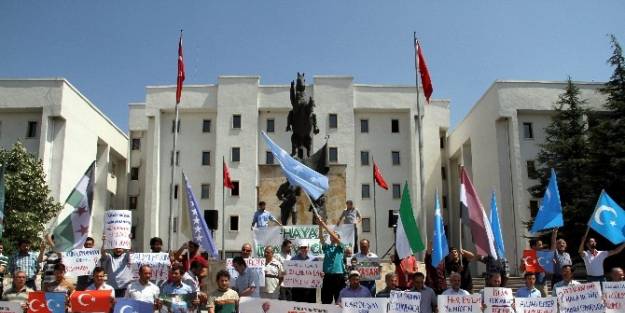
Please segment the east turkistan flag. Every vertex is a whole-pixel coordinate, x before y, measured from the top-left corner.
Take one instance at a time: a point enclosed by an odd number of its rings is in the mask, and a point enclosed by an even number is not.
[[[93,162],[72,191],[65,202],[64,206],[53,225],[53,232],[56,251],[67,251],[82,247],[89,232],[92,205],[93,201],[93,190],[95,162]]]
[[[414,218],[412,206],[407,182],[406,182],[403,189],[399,215],[397,223],[396,238],[396,247],[397,253],[400,259],[406,258],[416,252],[424,251],[425,247],[421,238],[419,229]]]

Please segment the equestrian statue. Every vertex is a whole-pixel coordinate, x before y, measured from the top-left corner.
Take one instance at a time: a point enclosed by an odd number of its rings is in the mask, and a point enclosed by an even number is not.
[[[314,101],[311,96],[306,100],[304,73],[298,73],[296,82],[292,81],[290,89],[290,100],[292,107],[288,114],[286,131],[292,131],[291,139],[292,147],[292,151],[291,156],[296,156],[303,160],[303,149],[306,149],[306,157],[310,157],[312,142],[311,131],[315,134],[319,133],[316,120],[316,115],[312,112],[315,105]]]

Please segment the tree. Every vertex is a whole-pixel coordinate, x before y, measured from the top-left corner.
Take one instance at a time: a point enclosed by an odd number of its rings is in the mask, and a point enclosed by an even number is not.
[[[40,242],[44,229],[44,225],[54,217],[61,210],[61,205],[51,197],[49,188],[46,182],[41,161],[27,151],[23,144],[19,141],[9,150],[0,149],[0,162],[5,168],[5,212],[3,241],[5,249],[9,251],[14,250],[18,239],[29,239],[35,246]]]

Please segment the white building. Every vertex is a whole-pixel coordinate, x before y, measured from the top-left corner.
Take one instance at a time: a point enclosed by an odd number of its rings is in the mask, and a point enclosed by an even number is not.
[[[102,220],[103,212],[108,209],[124,209],[126,204],[128,138],[125,133],[121,130],[92,103],[64,78],[52,78],[48,79],[0,79],[0,146],[5,149],[9,149],[19,140],[24,144],[29,152],[42,160],[47,182],[53,197],[62,204],[91,163],[96,160],[93,221],[90,231],[98,241],[102,232]]]
[[[239,251],[242,244],[251,240],[250,224],[259,196],[259,169],[267,163],[267,149],[260,138],[260,131],[265,130],[282,147],[290,151],[290,133],[285,132],[287,115],[291,107],[289,96],[289,85],[261,85],[259,76],[220,76],[216,85],[185,85],[180,106],[180,125],[176,162],[172,161],[173,124],[174,117],[175,86],[148,86],[144,103],[129,104],[130,155],[129,206],[139,218],[136,245],[146,247],[151,236],[160,236],[167,244],[168,236],[170,174],[172,163],[177,163],[177,182],[182,169],[187,175],[203,210],[218,210],[220,225],[223,216],[222,199],[225,204],[225,235],[226,251]],[[355,85],[351,76],[315,76],[313,84],[307,86],[306,91],[316,102],[315,110],[320,133],[314,136],[313,152],[324,144],[324,136],[329,135],[329,161],[345,170],[345,198],[353,200],[365,219],[359,237],[370,239],[374,250],[382,255],[393,243],[392,229],[387,226],[388,210],[399,209],[401,188],[405,180],[409,182],[415,214],[425,236],[429,237],[434,198],[436,188],[445,195],[448,186],[443,180],[441,169],[446,167],[445,140],[449,126],[449,100],[435,100],[425,105],[424,142],[426,193],[427,210],[419,208],[419,168],[417,132],[415,124],[416,112],[416,90],[414,86]],[[376,192],[376,214],[373,209],[372,155],[390,186],[389,192],[378,188]],[[222,158],[226,160],[233,179],[239,183],[239,195],[232,195],[228,190],[222,198]],[[177,232],[172,234],[172,248],[176,248],[186,239]],[[221,250],[221,224],[214,238]],[[310,223],[310,216],[300,217],[302,223]],[[269,207],[272,212],[279,212],[279,208]],[[174,209],[174,218],[180,214]],[[421,94],[421,104],[426,103]]]
[[[501,224],[507,255],[512,271],[516,272],[524,249],[529,247],[528,240],[523,238],[530,235],[523,223],[530,219],[530,207],[538,208],[539,199],[532,198],[528,191],[529,187],[536,185],[539,181],[528,178],[528,172],[536,168],[535,160],[542,144],[545,140],[545,128],[550,124],[554,106],[559,96],[565,90],[566,82],[545,81],[496,81],[479,100],[464,119],[449,135],[448,142],[451,206],[449,231],[447,235],[452,245],[458,246],[460,237],[458,220],[459,186],[459,165],[465,166],[487,211],[490,211],[490,200],[492,189],[496,192]],[[603,83],[575,82],[581,91],[581,99],[586,99],[588,107],[600,111],[606,97],[597,90]],[[469,229],[464,227],[463,248],[474,251]]]

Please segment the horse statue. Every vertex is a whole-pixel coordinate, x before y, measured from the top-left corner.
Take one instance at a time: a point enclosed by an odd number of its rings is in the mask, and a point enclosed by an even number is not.
[[[306,100],[304,73],[298,73],[296,82],[292,81],[290,89],[290,99],[292,107],[288,114],[286,131],[293,131],[291,136],[292,150],[291,156],[295,156],[299,152],[299,157],[303,159],[303,149],[306,149],[306,156],[309,157],[312,143],[311,131],[315,134],[319,133],[316,121],[316,115],[312,112],[315,105],[314,101],[311,96]]]

